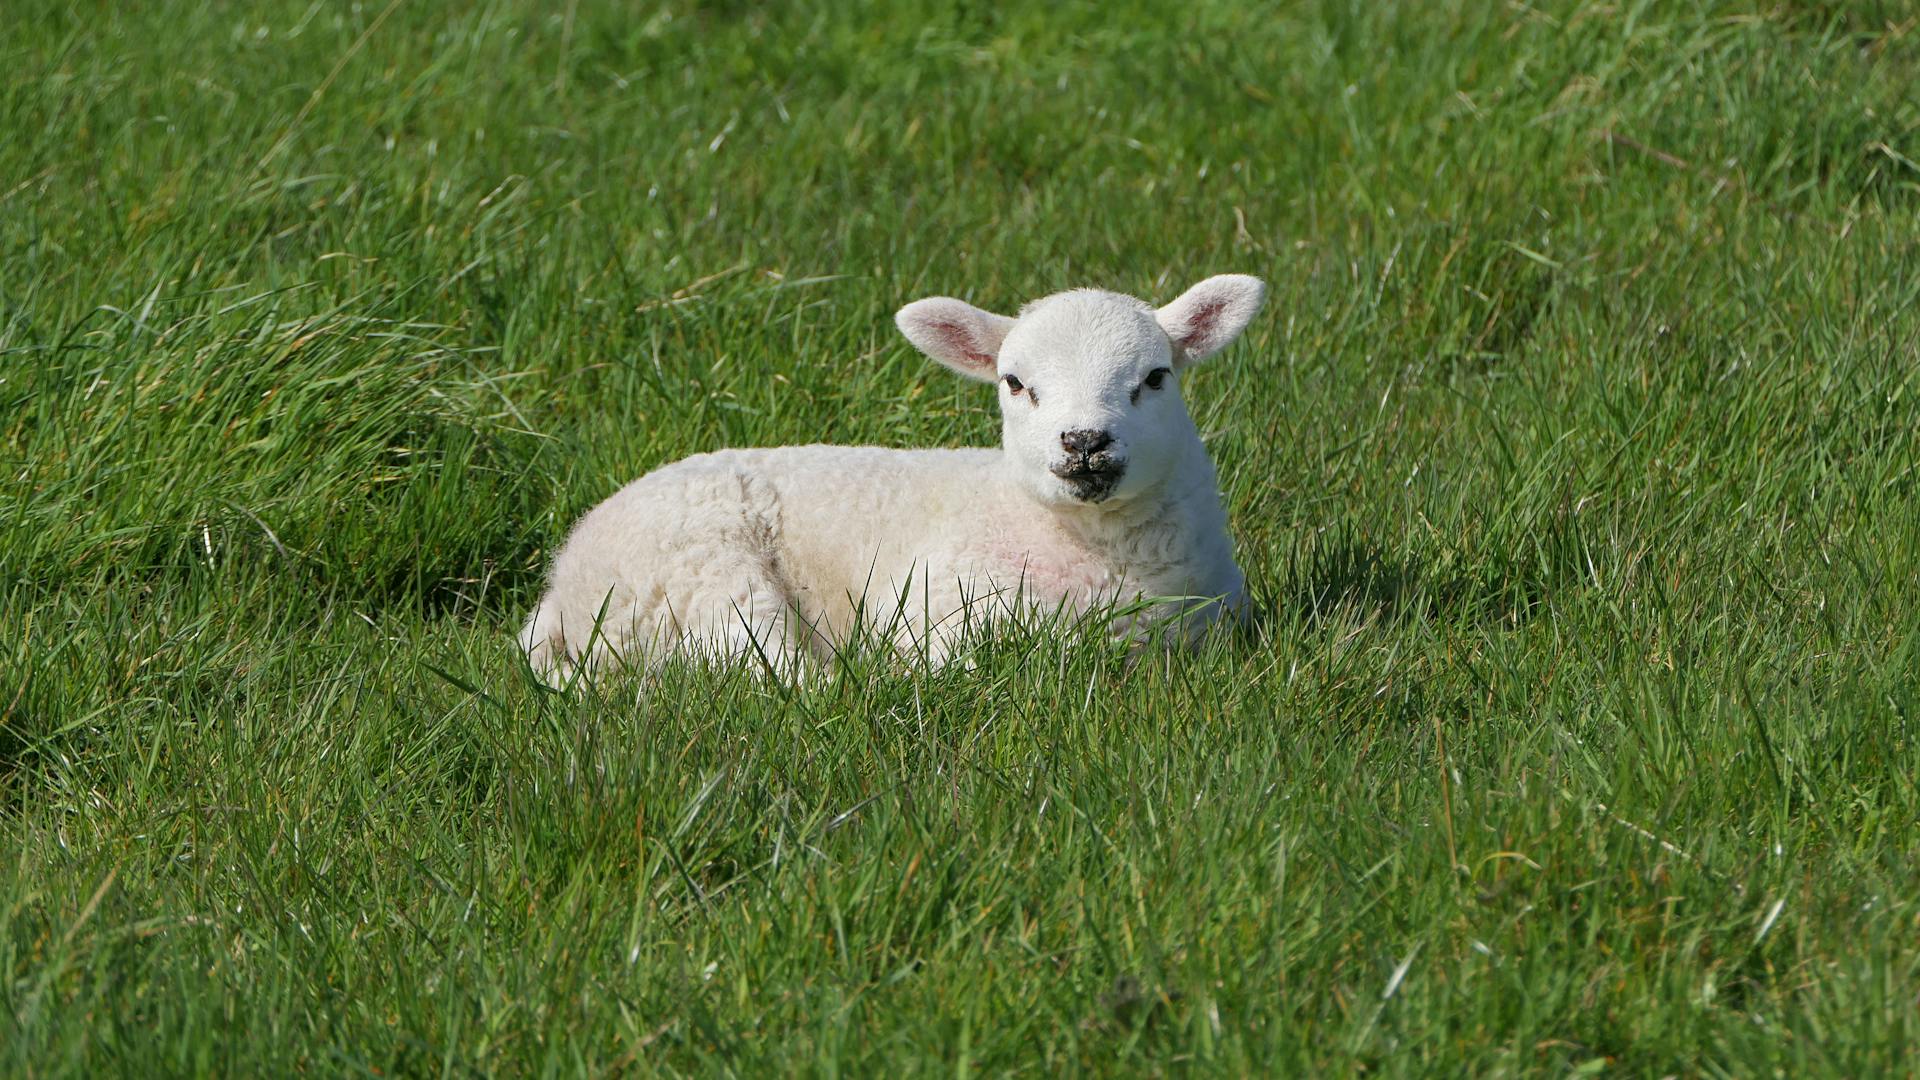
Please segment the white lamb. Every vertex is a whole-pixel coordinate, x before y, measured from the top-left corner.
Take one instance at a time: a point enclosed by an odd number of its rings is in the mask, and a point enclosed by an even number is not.
[[[1159,310],[1129,296],[1085,288],[1031,302],[1013,319],[944,296],[920,300],[898,311],[897,326],[919,350],[963,375],[1001,385],[1002,447],[912,450],[822,445],[717,451],[686,458],[632,482],[584,516],[554,559],[550,586],[519,638],[534,669],[555,683],[631,661],[653,664],[675,653],[766,662],[788,674],[806,657],[827,661],[857,624],[882,628],[898,646],[940,663],[965,627],[1024,609],[1075,613],[1138,599],[1177,598],[1182,638],[1244,604],[1244,580],[1234,558],[1212,463],[1178,392],[1179,375],[1237,338],[1262,305],[1265,286],[1252,276],[1224,275],[1207,279]]]

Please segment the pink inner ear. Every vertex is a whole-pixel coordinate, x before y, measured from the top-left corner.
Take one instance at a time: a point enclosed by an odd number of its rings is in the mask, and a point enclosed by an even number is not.
[[[964,356],[968,363],[981,367],[992,367],[997,363],[993,357],[979,350],[978,343],[970,331],[961,324],[950,322],[939,322],[931,325],[932,329],[947,340],[950,350]]]
[[[1183,347],[1190,348],[1211,335],[1215,323],[1228,304],[1222,300],[1215,300],[1200,303],[1185,319],[1185,330],[1178,341]]]

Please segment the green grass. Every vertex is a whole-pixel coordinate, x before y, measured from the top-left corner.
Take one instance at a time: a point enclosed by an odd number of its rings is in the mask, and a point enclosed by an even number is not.
[[[1920,1047],[1920,496],[1920,10],[1905,2],[1166,5],[427,3],[116,4],[13,0],[0,27],[0,782],[0,1073],[29,1074],[1535,1074],[1868,1075],[1906,1070]],[[1222,270],[1266,277],[1268,312],[1186,389],[1220,465],[1244,567],[1267,617],[1257,634],[1131,668],[1101,644],[1039,627],[1009,629],[970,670],[906,670],[866,655],[795,693],[735,670],[674,669],[643,699],[632,681],[566,696],[535,688],[510,641],[569,522],[621,483],[675,457],[721,446],[820,440],[951,446],[994,438],[991,396],[913,355],[888,318],[906,300],[951,292],[997,308],[1080,283],[1162,297]]]

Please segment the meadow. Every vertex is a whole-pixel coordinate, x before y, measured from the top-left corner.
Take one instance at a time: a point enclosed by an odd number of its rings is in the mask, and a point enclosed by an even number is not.
[[[200,4],[9,0],[0,39],[0,840],[0,1071],[10,1075],[1877,1075],[1906,1073],[1920,1047],[1920,107],[1920,9],[1908,2],[959,3],[294,0]],[[710,665],[556,694],[536,685],[512,644],[553,550],[576,515],[647,469],[702,449],[809,441],[964,446],[997,438],[991,393],[918,357],[890,321],[907,300],[949,293],[995,309],[1088,283],[1159,299],[1227,270],[1263,276],[1270,301],[1243,341],[1183,384],[1220,471],[1259,625],[1144,663],[1070,626],[1015,626],[938,672],[863,651],[801,688]]]

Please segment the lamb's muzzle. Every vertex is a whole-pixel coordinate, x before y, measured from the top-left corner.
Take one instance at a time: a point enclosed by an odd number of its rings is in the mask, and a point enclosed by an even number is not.
[[[1092,503],[1105,500],[1122,479],[1126,466],[1125,458],[1110,450],[1114,439],[1109,431],[1096,429],[1081,429],[1062,433],[1060,441],[1066,457],[1049,467],[1052,473],[1067,483],[1075,498]]]

